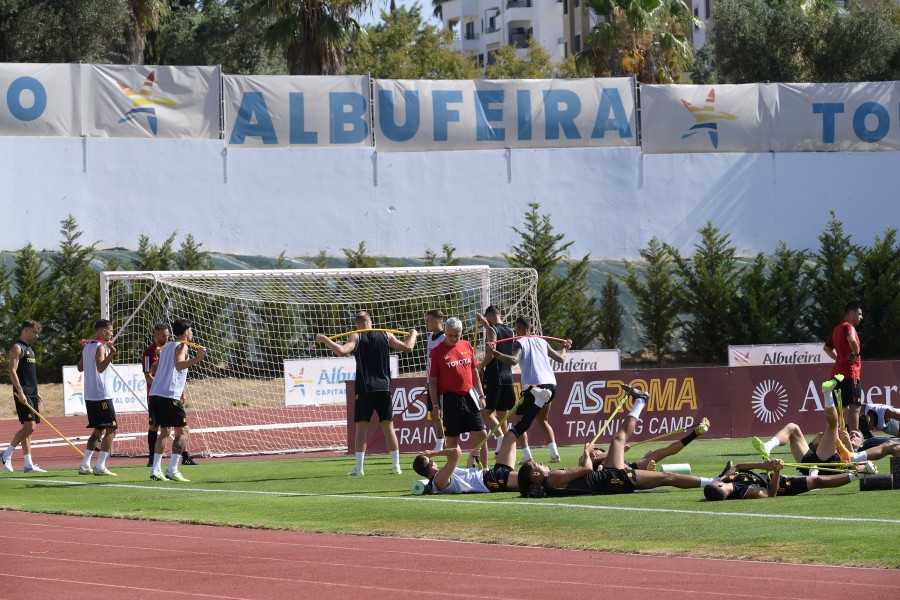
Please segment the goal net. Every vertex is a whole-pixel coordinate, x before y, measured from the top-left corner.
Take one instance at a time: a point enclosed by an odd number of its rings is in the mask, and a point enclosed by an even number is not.
[[[424,336],[424,314],[433,307],[464,320],[464,337],[473,342],[476,312],[497,304],[507,323],[519,315],[530,315],[541,333],[536,298],[537,275],[533,269],[493,268],[482,266],[422,268],[149,272],[102,272],[101,277],[101,308],[103,317],[111,320],[115,329],[118,363],[138,364],[156,323],[170,323],[176,318],[186,318],[193,323],[194,341],[207,349],[207,357],[190,370],[184,398],[191,430],[190,453],[213,456],[346,449],[347,404],[343,396],[336,404],[305,397],[300,403],[288,402],[291,388],[309,382],[310,373],[288,372],[291,361],[334,358],[333,354],[314,339],[316,332],[331,336],[354,330],[356,313],[364,309],[372,315],[373,327],[405,331],[414,327]],[[116,453],[128,455],[146,454],[147,413],[122,413],[119,417]],[[426,345],[422,338],[411,353],[396,354],[400,377],[425,373]],[[142,381],[129,388],[139,406],[145,406],[146,396]],[[356,368],[332,369],[338,379],[352,378]],[[479,332],[479,346],[483,346],[483,332]]]

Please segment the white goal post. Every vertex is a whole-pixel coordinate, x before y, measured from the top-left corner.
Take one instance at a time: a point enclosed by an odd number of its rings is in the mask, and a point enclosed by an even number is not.
[[[536,333],[541,333],[536,296],[537,274],[533,269],[491,268],[487,266],[455,266],[358,269],[250,270],[144,272],[108,271],[100,274],[101,314],[114,323],[118,362],[140,362],[141,353],[152,340],[153,325],[184,317],[193,323],[194,341],[207,349],[207,358],[191,369],[185,395],[191,432],[190,453],[214,456],[346,449],[346,404],[286,406],[285,360],[326,358],[334,355],[314,340],[315,333],[333,335],[353,330],[355,313],[366,309],[373,317],[373,327],[405,331],[415,327],[424,336],[424,314],[433,307],[464,320],[464,337],[473,342],[476,314],[491,304],[498,306],[508,324],[520,314],[534,318]],[[140,456],[147,453],[147,417],[143,413],[120,414],[116,453]],[[424,374],[426,353],[423,339],[412,353],[398,355],[400,376]],[[479,332],[479,347],[485,337]]]

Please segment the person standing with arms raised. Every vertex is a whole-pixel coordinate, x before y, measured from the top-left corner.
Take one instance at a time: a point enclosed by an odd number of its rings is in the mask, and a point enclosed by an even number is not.
[[[88,428],[93,430],[87,441],[85,454],[78,474],[91,474],[102,476],[116,476],[106,468],[106,461],[111,450],[118,426],[112,398],[113,386],[113,373],[110,367],[117,351],[112,341],[113,329],[112,323],[104,318],[95,322],[95,339],[86,342],[77,366],[78,371],[84,373],[84,397],[88,420]],[[94,451],[100,450],[95,466],[91,469],[90,461]]]
[[[37,338],[42,329],[41,323],[27,318],[20,327],[19,340],[10,349],[8,355],[10,380],[12,384],[17,415],[22,426],[0,457],[0,461],[5,469],[13,473],[12,457],[15,447],[21,443],[24,456],[24,473],[42,473],[47,472],[32,462],[31,449],[31,439],[36,425],[41,422],[35,411],[41,402],[36,375],[36,357],[31,345]]]
[[[846,411],[846,424],[849,430],[859,429],[859,418],[862,396],[860,380],[861,372],[861,347],[856,328],[863,319],[863,311],[858,301],[851,301],[844,308],[844,320],[835,328],[823,347],[824,352],[836,361],[831,372],[833,382],[826,382],[823,389],[831,387],[831,392]],[[839,375],[844,377],[840,380]]]
[[[365,330],[372,329],[372,318],[367,311],[360,311],[355,317],[357,332],[350,335],[346,343],[340,345],[320,332],[315,339],[324,344],[337,356],[343,357],[353,353],[356,359],[355,439],[356,465],[348,476],[363,476],[369,422],[373,414],[377,412],[392,461],[392,474],[402,474],[399,459],[399,445],[393,425],[393,412],[391,398],[391,380],[389,358],[389,349],[407,353],[413,350],[417,337],[417,331],[411,328],[405,341],[400,341],[390,332]]]

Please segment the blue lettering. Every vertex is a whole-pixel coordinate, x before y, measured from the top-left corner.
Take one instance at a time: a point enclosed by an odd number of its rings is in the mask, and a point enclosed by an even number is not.
[[[10,86],[7,93],[7,104],[12,115],[21,121],[33,121],[42,115],[46,108],[47,102],[47,93],[41,82],[34,78],[25,76],[14,80]],[[33,103],[29,108],[25,108],[21,103],[21,94],[26,90],[31,91],[33,96]]]
[[[854,132],[860,140],[871,143],[880,141],[887,135],[890,125],[890,118],[887,109],[879,103],[873,102],[865,102],[858,107],[854,114],[853,121]],[[875,116],[877,120],[877,124],[875,130],[868,130],[865,123],[866,117],[871,114]]]
[[[368,99],[361,94],[350,92],[334,92],[329,94],[330,112],[330,127],[331,143],[336,144],[353,144],[361,142],[368,136],[369,132],[368,124],[365,118]]]
[[[517,90],[518,139],[525,141],[532,139],[532,113],[531,96],[529,90]]]
[[[434,141],[448,141],[448,131],[450,122],[460,122],[459,110],[451,109],[447,105],[452,102],[461,103],[463,99],[461,90],[434,90],[433,95],[434,127]]]
[[[413,138],[418,132],[420,125],[420,117],[419,94],[417,90],[405,90],[404,94],[406,121],[402,126],[398,126],[395,121],[395,113],[393,95],[391,90],[378,90],[378,110],[379,126],[385,137],[394,142],[404,142]]]
[[[238,111],[229,144],[243,144],[246,137],[260,137],[264,144],[277,144],[278,140],[271,117],[268,110],[262,92],[246,92],[243,97]]]
[[[823,128],[822,143],[834,143],[835,139],[835,114],[844,112],[844,103],[813,103],[813,114],[823,114]]]
[[[621,138],[628,138],[632,137],[630,126],[618,89],[614,88],[603,88],[601,94],[600,102],[594,128],[591,135],[591,139],[602,139],[607,131],[618,131]],[[608,118],[611,111],[614,118]]]
[[[491,108],[490,104],[502,104],[505,98],[505,94],[503,90],[479,90],[475,92],[476,108],[476,137],[477,141],[501,141],[505,140],[505,128],[501,127],[491,127],[490,122],[503,122],[503,108]]]
[[[309,144],[314,145],[318,143],[318,133],[314,131],[305,131],[305,104],[303,92],[289,92],[289,99],[290,123],[290,145],[296,145]]]
[[[580,134],[575,123],[575,119],[581,111],[581,102],[576,93],[570,90],[545,90],[544,94],[545,116],[545,140],[558,140],[560,127],[562,129],[567,139],[581,139]],[[562,103],[566,105],[565,109],[561,108]]]

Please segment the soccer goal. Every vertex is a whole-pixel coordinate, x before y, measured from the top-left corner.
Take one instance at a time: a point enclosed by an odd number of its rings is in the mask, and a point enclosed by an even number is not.
[[[533,269],[491,268],[484,266],[415,268],[150,272],[101,272],[101,313],[115,325],[118,363],[139,363],[142,350],[150,343],[154,324],[184,317],[193,323],[194,341],[207,349],[207,358],[191,369],[185,397],[192,434],[190,452],[212,456],[346,449],[346,402],[335,404],[308,402],[298,405],[287,403],[286,360],[334,358],[332,354],[314,339],[316,332],[331,336],[353,330],[356,312],[366,309],[373,317],[373,327],[404,331],[414,327],[424,336],[424,314],[433,307],[463,319],[466,339],[474,341],[476,313],[495,303],[508,321],[519,315],[532,315],[540,332],[536,295],[537,275]],[[128,413],[120,415],[116,453],[128,455],[146,454],[147,414]],[[426,345],[423,338],[412,353],[397,355],[400,377],[425,373]],[[133,390],[134,396],[144,396],[143,390]],[[479,332],[479,347],[485,337]]]

